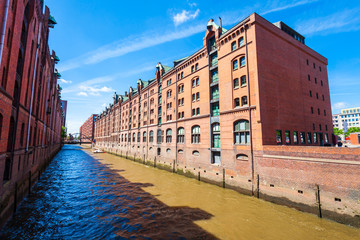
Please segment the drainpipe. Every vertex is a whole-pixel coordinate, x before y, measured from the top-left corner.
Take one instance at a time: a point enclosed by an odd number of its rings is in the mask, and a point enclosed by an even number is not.
[[[31,97],[30,105],[30,109],[28,123],[27,135],[26,152],[27,152],[29,148],[29,139],[30,131],[31,119],[33,102],[34,94],[34,87],[36,72],[38,58],[38,54],[40,45],[40,38],[42,26],[42,23],[40,22],[38,34],[38,40],[35,58],[35,62],[32,82]]]
[[[245,42],[246,56],[245,54],[246,62],[247,79],[248,89],[248,109],[249,115],[250,141],[251,162],[252,180],[252,195],[254,195],[254,177],[255,173],[254,168],[253,146],[252,131],[252,125],[251,106],[251,102],[250,87],[249,70],[248,51],[247,32],[246,26],[245,23],[243,25],[245,33]]]
[[[0,66],[1,66],[3,50],[5,37],[7,21],[8,13],[9,4],[9,0],[7,0],[5,6],[5,12],[3,22],[1,37],[0,46]]]
[[[50,69],[49,67],[48,76],[48,83],[47,87],[46,102],[45,108],[44,125],[43,132],[42,147],[44,147],[45,137],[47,118],[47,112],[48,100],[49,94],[50,78]]]

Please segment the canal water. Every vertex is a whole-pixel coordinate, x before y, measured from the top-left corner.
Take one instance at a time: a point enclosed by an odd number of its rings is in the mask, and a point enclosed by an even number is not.
[[[39,181],[32,189],[32,193],[22,202],[13,218],[4,227],[0,233],[0,239],[237,239],[313,239],[360,239],[360,229],[343,225],[286,207],[280,206],[218,187],[137,163],[108,154],[100,154],[94,155],[78,146],[65,145],[46,170]]]

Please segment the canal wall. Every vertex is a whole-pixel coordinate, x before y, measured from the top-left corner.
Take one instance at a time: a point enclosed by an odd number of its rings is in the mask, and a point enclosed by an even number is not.
[[[1,190],[0,197],[0,228],[4,227],[3,226],[16,210],[17,207],[26,196],[31,192],[31,188],[37,181],[40,177],[42,173],[46,168],[57,153],[61,150],[62,144],[54,144],[53,146],[47,147],[35,147],[31,149],[27,152],[24,150],[18,151],[14,157],[14,167],[13,174],[11,180],[4,182]]]
[[[147,153],[140,148],[133,147],[125,149],[116,144],[105,144],[101,146],[97,145],[105,151],[128,159],[193,178],[222,187],[233,189],[241,193],[254,196],[275,203],[288,206],[342,223],[360,227],[360,149],[312,147],[274,146],[265,146],[262,151],[254,151],[254,177],[251,170],[251,160],[247,158],[227,159],[222,166],[207,164],[203,160],[207,156],[199,158],[195,156],[186,157],[168,157],[166,151],[161,155]]]

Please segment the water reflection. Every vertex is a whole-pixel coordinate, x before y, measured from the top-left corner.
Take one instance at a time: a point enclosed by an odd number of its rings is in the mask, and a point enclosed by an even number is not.
[[[79,146],[64,146],[64,148],[55,158],[36,185],[32,188],[32,193],[25,199],[12,219],[5,225],[0,234],[0,239],[127,239],[131,238],[136,239],[215,239],[215,237],[194,223],[194,221],[210,219],[212,215],[199,208],[183,207],[171,207],[165,204],[155,196],[145,191],[144,188],[151,187],[152,183],[141,183],[131,182],[120,175],[125,170],[121,169],[112,169],[80,150]]]

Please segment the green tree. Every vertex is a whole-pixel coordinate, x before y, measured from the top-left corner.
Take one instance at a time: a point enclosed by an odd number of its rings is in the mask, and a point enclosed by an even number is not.
[[[348,130],[345,134],[346,137],[349,137],[351,132],[352,133],[360,132],[360,127],[352,127],[348,129]]]
[[[338,128],[334,128],[334,133],[336,136],[340,136],[340,135],[344,134],[343,130]]]
[[[61,131],[61,136],[62,138],[66,138],[67,136],[66,129],[63,125]]]

